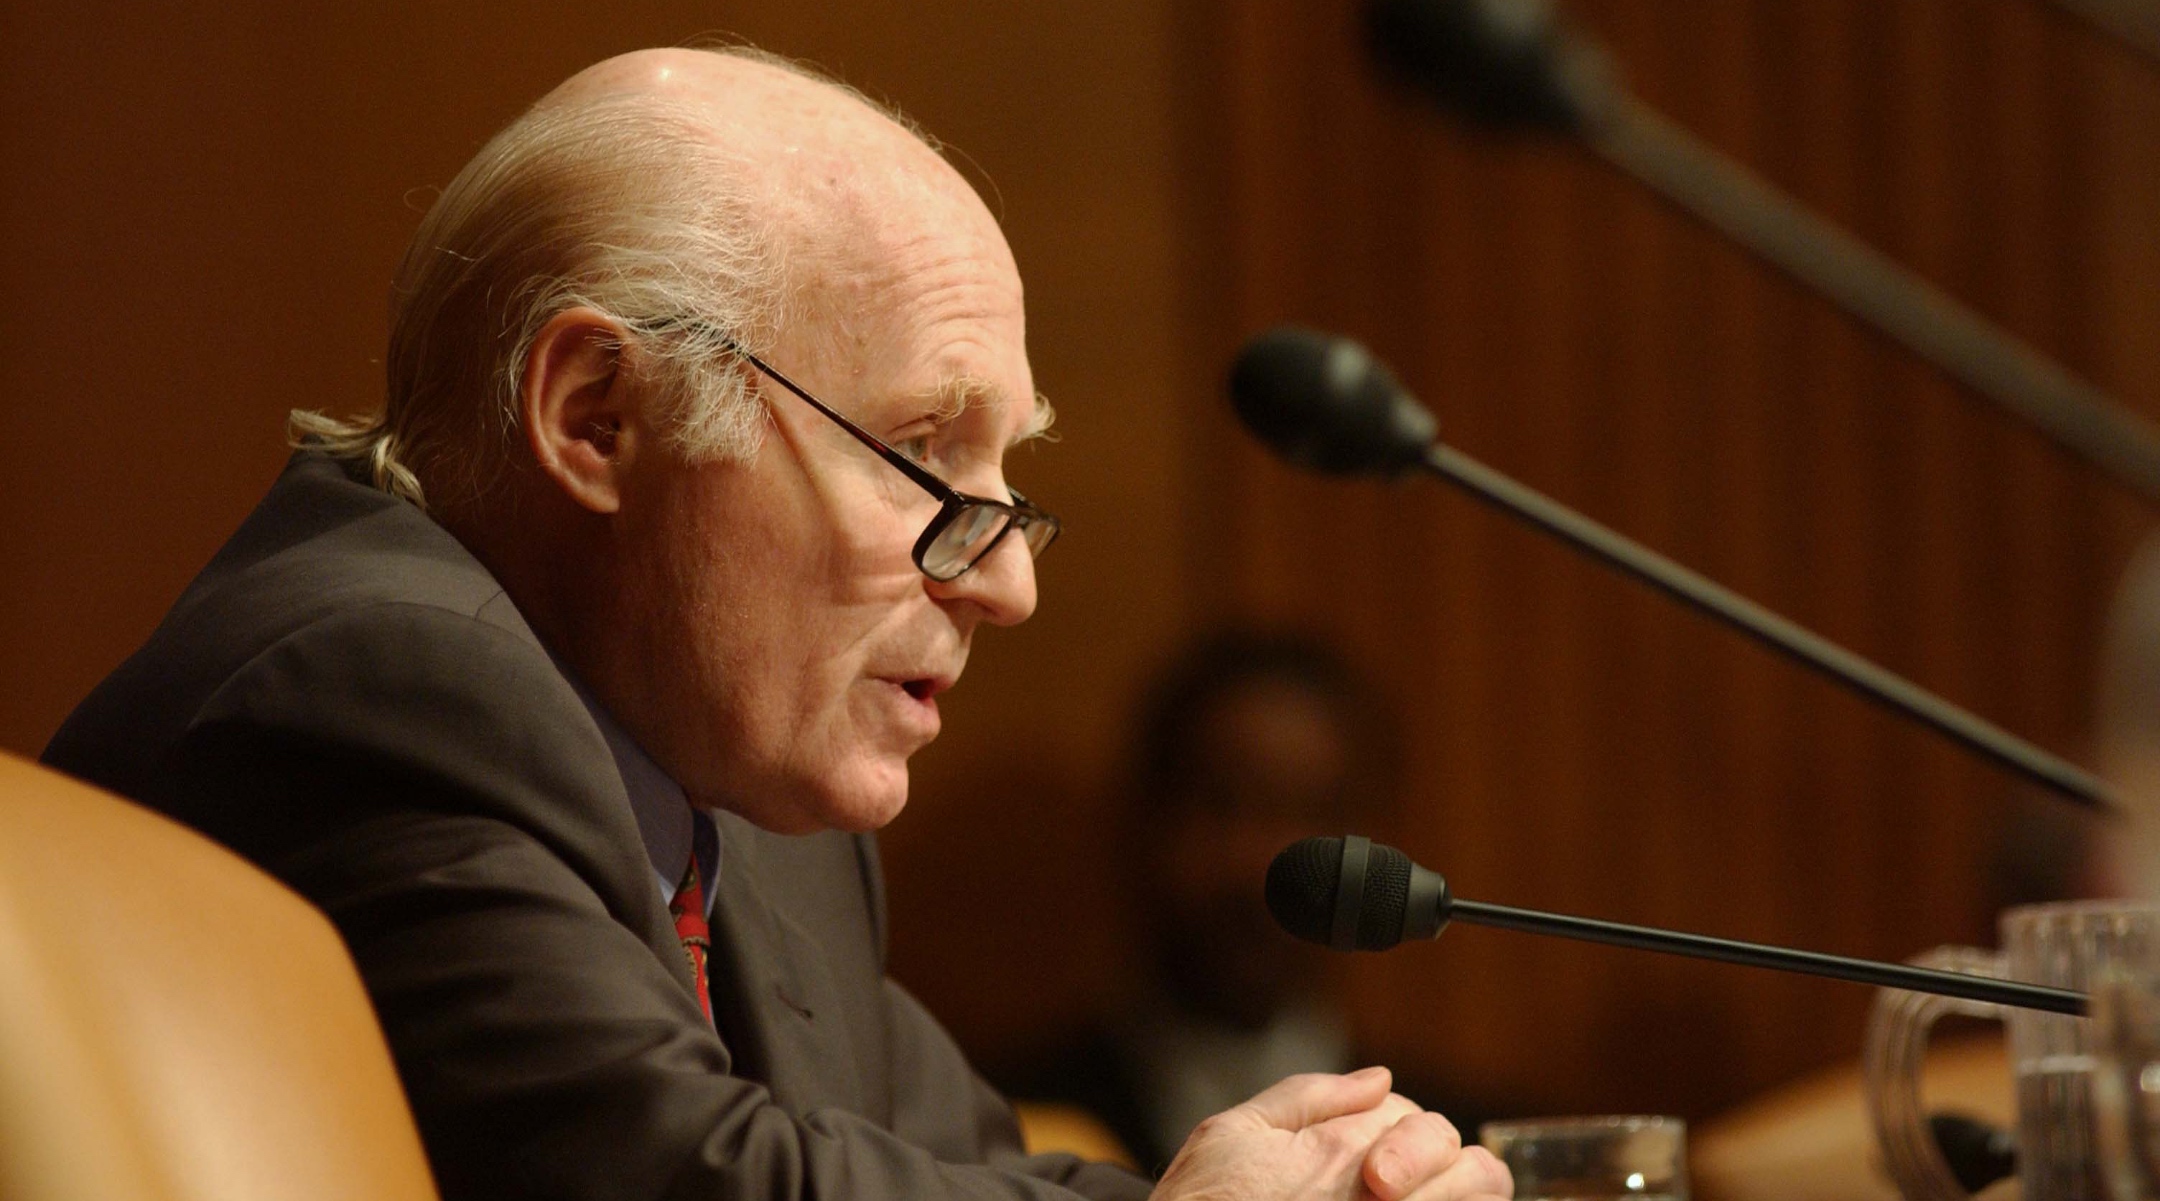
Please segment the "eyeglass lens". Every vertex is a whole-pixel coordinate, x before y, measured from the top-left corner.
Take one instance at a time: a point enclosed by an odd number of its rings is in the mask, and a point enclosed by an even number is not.
[[[923,552],[921,567],[936,578],[949,579],[966,570],[991,550],[1016,519],[1011,511],[999,504],[971,504],[960,510]],[[1022,525],[1021,535],[1031,556],[1038,555],[1057,531],[1054,522],[1034,521]]]

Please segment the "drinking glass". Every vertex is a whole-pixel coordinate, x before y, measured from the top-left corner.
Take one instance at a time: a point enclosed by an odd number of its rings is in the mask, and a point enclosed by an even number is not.
[[[1632,1201],[1686,1201],[1688,1194],[1685,1166],[1685,1126],[1680,1118],[1663,1116],[1595,1116],[1488,1122],[1480,1128],[1480,1142],[1512,1171],[1517,1201],[1604,1201],[1623,1198]]]

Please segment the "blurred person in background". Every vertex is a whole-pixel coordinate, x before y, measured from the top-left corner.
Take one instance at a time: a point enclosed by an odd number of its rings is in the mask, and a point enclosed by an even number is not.
[[[1320,640],[1293,634],[1226,628],[1190,644],[1147,687],[1134,719],[1117,828],[1128,875],[1120,882],[1142,978],[1130,1003],[1016,1062],[1004,1083],[1014,1095],[1075,1105],[1101,1119],[1144,1168],[1163,1165],[1200,1120],[1263,1083],[1290,1073],[1343,1071],[1361,1057],[1339,995],[1341,956],[1283,934],[1266,910],[1261,885],[1272,857],[1302,837],[1350,832],[1381,836],[1397,817],[1400,770],[1399,730],[1392,710],[1337,652]],[[1434,1090],[1398,1078],[1397,1090],[1430,1103]],[[1448,1111],[1471,1138],[1476,1121],[1449,1098]]]

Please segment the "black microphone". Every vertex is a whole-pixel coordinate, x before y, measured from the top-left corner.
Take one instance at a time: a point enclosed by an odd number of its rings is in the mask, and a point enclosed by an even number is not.
[[[1383,65],[1437,99],[1481,123],[1501,127],[1529,127],[1576,134],[1604,119],[1620,93],[1607,55],[1558,21],[1551,0],[1463,0],[1449,3],[1381,2],[1368,7],[1366,29],[1370,51]]]
[[[1229,389],[1235,409],[1248,428],[1294,464],[1334,474],[1397,473],[1422,462],[1439,433],[1436,419],[1357,343],[1286,326],[1251,340],[1233,363]]]
[[[1299,327],[1282,327],[1257,336],[1240,352],[1229,377],[1233,406],[1251,431],[1291,460],[1338,473],[1369,472],[1391,475],[1415,464],[1518,518],[1983,756],[2071,800],[2099,808],[2112,802],[2102,781],[2062,759],[1436,440],[1438,422],[1369,353],[1353,342]]]
[[[2017,1145],[2015,1135],[1982,1119],[1954,1112],[1939,1111],[1929,1114],[1927,1121],[1931,1134],[1953,1177],[1967,1194],[1976,1194],[1997,1181],[2016,1174],[2018,1163]]]
[[[1590,39],[1562,24],[1547,0],[1374,0],[1367,10],[1367,29],[1376,61],[1445,107],[1491,127],[1539,128],[1577,138],[1615,167],[2044,432],[2060,446],[2107,471],[2149,499],[2160,500],[2160,427],[1951,296],[1701,141],[1631,95]]]
[[[1385,950],[1410,937],[1434,938],[1450,920],[1815,976],[2079,1016],[2088,1008],[2085,994],[2062,989],[1478,902],[1452,896],[1443,877],[1413,863],[1402,851],[1355,836],[1304,839],[1280,852],[1268,868],[1264,893],[1269,910],[1286,933],[1339,950]]]

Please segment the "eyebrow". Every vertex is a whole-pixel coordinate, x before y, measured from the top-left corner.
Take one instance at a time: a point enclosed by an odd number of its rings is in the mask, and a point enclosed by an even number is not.
[[[941,423],[953,420],[969,409],[980,405],[1008,403],[1010,394],[994,383],[979,376],[961,375],[945,380],[927,394],[934,418]],[[1048,437],[1055,419],[1055,410],[1047,396],[1039,391],[1033,397],[1031,414],[1027,423],[1008,445],[1015,446],[1031,440]]]

